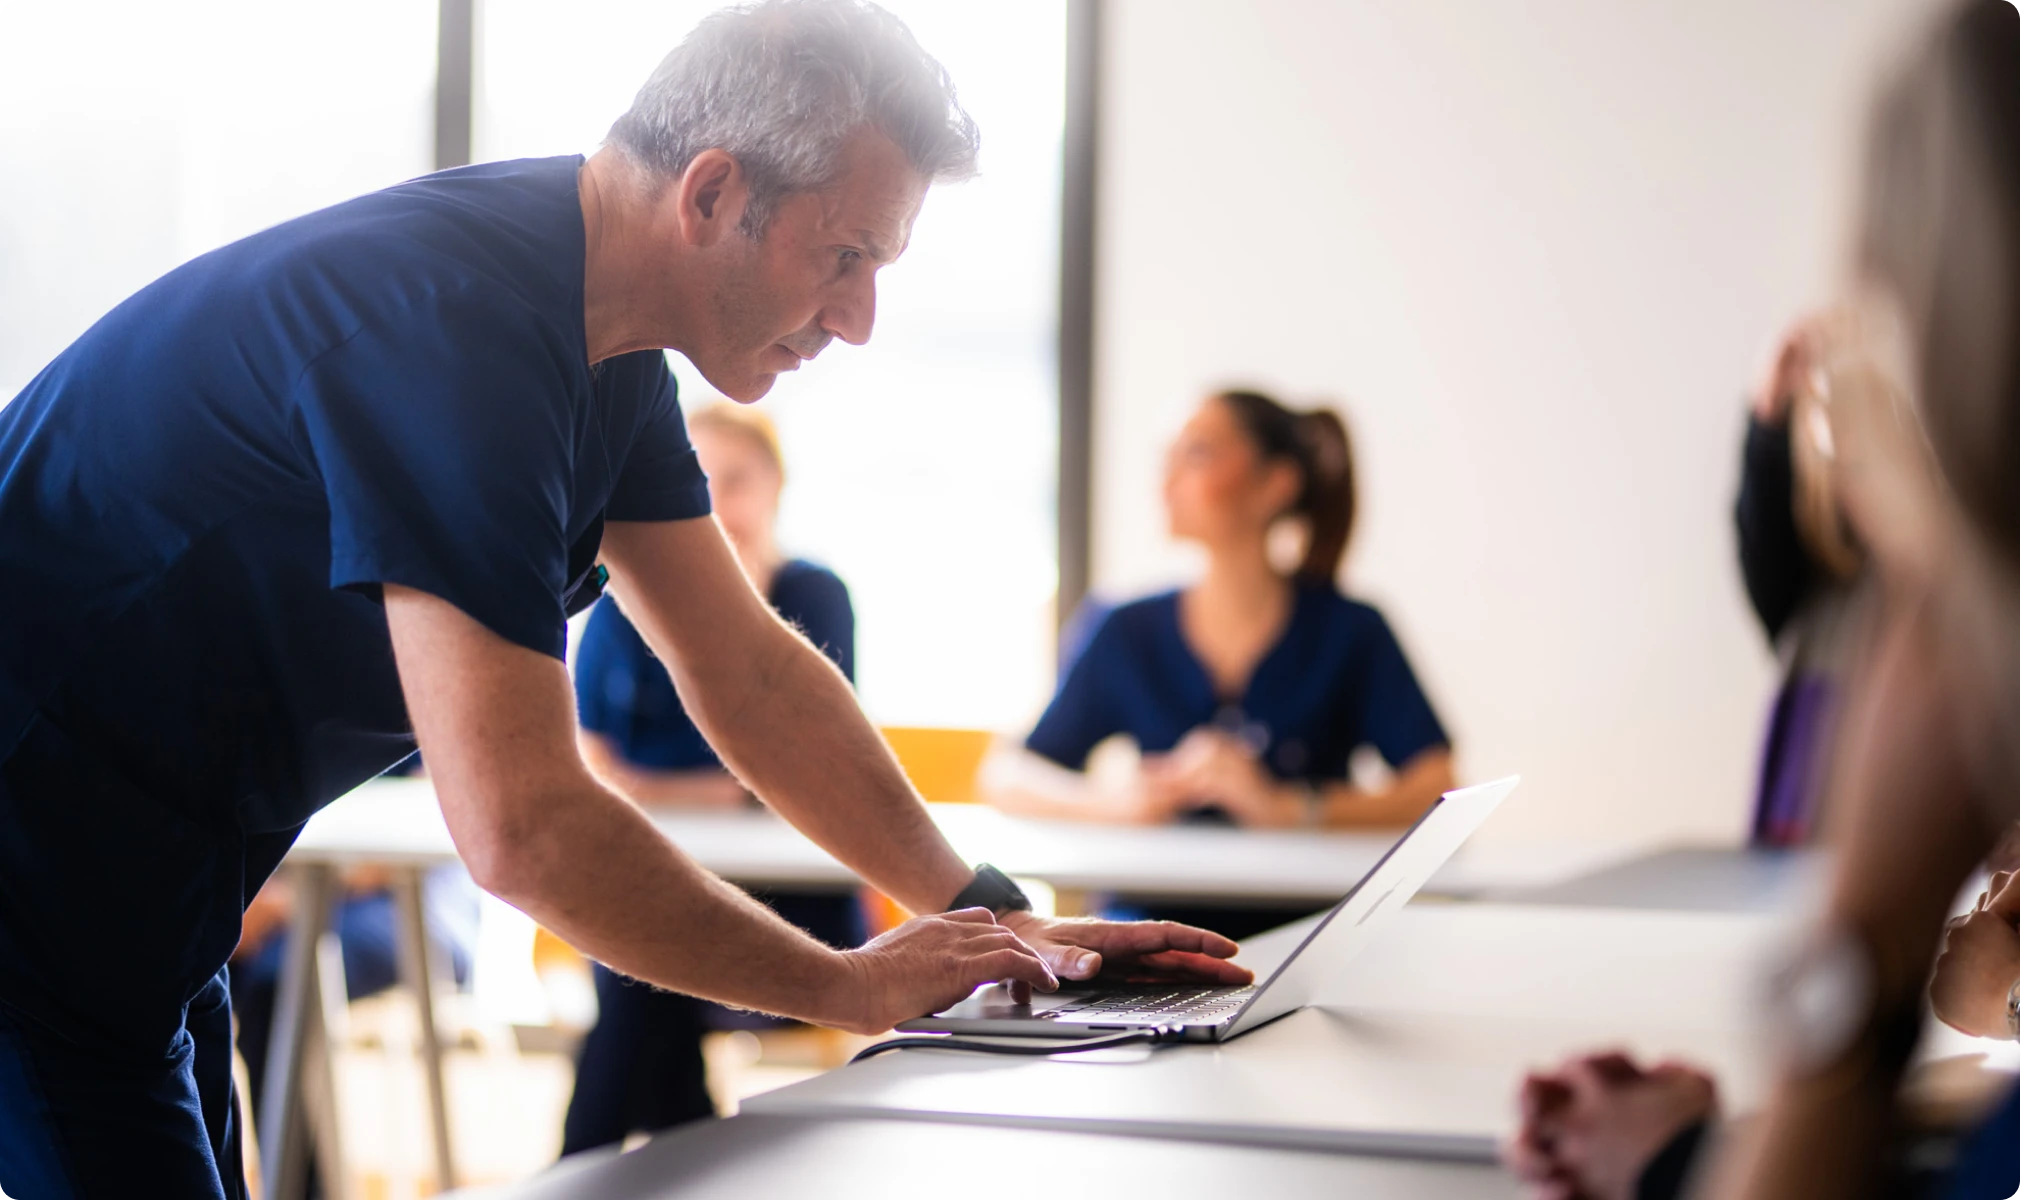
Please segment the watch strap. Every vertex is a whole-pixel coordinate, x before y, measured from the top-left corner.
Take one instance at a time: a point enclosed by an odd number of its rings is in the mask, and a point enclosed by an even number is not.
[[[999,917],[1010,911],[1030,911],[1032,906],[1029,899],[1013,880],[992,865],[985,863],[977,865],[973,879],[950,903],[948,911],[985,906]]]

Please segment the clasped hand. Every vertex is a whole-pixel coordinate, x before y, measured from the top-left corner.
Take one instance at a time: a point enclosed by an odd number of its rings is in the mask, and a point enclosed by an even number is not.
[[[1973,911],[1950,922],[1930,986],[1930,999],[1936,1016],[1949,1025],[1973,1036],[2003,1038],[2012,1036],[2007,1017],[2008,992],[2020,978],[2020,882],[2020,873],[2003,872],[1993,875],[1991,885],[1980,898]]]
[[[1013,912],[998,921],[987,908],[974,908],[912,919],[855,950],[838,956],[848,966],[826,1023],[861,1033],[880,1033],[899,1022],[949,1008],[986,983],[1005,982],[1018,1002],[1028,1001],[1032,990],[1053,991],[1062,980],[1085,981],[1102,972],[1124,979],[1183,979],[1214,985],[1242,985],[1253,980],[1253,972],[1228,961],[1239,949],[1234,941],[1208,931],[1169,922],[1121,922],[1043,917]]]
[[[1298,803],[1266,769],[1247,745],[1223,730],[1203,726],[1190,732],[1169,753],[1145,756],[1140,770],[1146,820],[1164,821],[1187,808],[1211,805],[1221,809],[1240,825],[1252,827],[1277,827],[1297,824],[1303,816]]]
[[[1642,1172],[1673,1138],[1694,1123],[1712,1119],[1717,1113],[1716,1087],[1708,1075],[1686,1064],[1666,1061],[1644,1069],[1622,1053],[1607,1053],[1573,1058],[1553,1072],[1529,1075],[1520,1094],[1521,1126],[1503,1150],[1504,1159],[1537,1200],[1634,1200]]]

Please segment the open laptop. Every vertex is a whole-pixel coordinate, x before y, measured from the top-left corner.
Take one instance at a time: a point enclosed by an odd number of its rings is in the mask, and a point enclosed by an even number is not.
[[[1030,1005],[1013,1004],[1003,986],[992,984],[945,1012],[899,1024],[899,1031],[1070,1038],[1092,1037],[1144,1028],[1177,1028],[1176,1041],[1225,1041],[1305,1006],[1374,938],[1382,927],[1429,879],[1517,786],[1518,776],[1446,793],[1395,843],[1368,874],[1324,916],[1291,954],[1259,983],[1240,987],[1183,984],[1065,984],[1053,994],[1034,994]]]

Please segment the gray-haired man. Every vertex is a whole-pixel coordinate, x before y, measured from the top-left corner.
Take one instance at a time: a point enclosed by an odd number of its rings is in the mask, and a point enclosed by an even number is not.
[[[836,337],[859,344],[871,336],[876,271],[901,254],[929,184],[971,171],[977,138],[943,71],[888,14],[852,0],[777,0],[712,17],[667,59],[594,157],[493,164],[428,177],[278,226],[180,267],[111,312],[0,412],[0,932],[0,1188],[19,1196],[239,1195],[222,966],[238,937],[240,912],[313,810],[422,745],[457,846],[478,881],[614,968],[675,990],[846,1028],[878,1031],[999,978],[1043,989],[1109,962],[1238,982],[1232,942],[1188,927],[1043,920],[1018,910],[1014,888],[961,862],[937,832],[837,672],[752,593],[713,520],[660,350],[679,349],[725,394],[749,402]],[[887,893],[924,916],[854,952],[830,951],[696,866],[582,764],[562,657],[564,618],[596,593],[602,567],[636,625],[672,668],[688,709],[734,770],[773,807]]]

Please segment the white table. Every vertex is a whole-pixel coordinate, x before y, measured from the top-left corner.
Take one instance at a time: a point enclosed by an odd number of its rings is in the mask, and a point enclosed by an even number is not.
[[[1715,912],[1771,912],[1798,909],[1814,900],[1827,879],[1827,858],[1820,851],[1689,846],[1664,848],[1561,881],[1487,892],[1482,898],[1564,906]]]
[[[1313,1198],[1381,1197],[1385,1200],[1466,1200],[1517,1195],[1512,1181],[1492,1166],[1276,1149],[1203,1145],[1079,1132],[1015,1130],[977,1126],[928,1126],[909,1121],[741,1116],[688,1126],[659,1137],[630,1154],[583,1154],[523,1183],[462,1193],[471,1200],[748,1200],[755,1197],[877,1198],[881,1200],[1022,1200],[1047,1195]]]
[[[1331,903],[1361,878],[1395,839],[1390,834],[1260,831],[1204,826],[1127,827],[1022,819],[977,804],[928,805],[935,822],[966,861],[990,862],[1011,875],[1039,879],[1057,888],[1234,901]],[[455,851],[428,780],[380,780],[359,789],[314,816],[297,841],[289,860],[337,864],[426,865],[454,860]],[[852,886],[856,876],[787,823],[760,808],[725,812],[658,810],[652,816],[661,831],[703,866],[731,880],[756,885]],[[1434,877],[1428,891],[1451,895],[1555,883],[1628,858],[1633,848],[1615,844],[1504,852],[1464,850]]]
[[[1009,1059],[948,1051],[899,1051],[746,1101],[745,1113],[813,1118],[881,1117],[1351,1152],[1379,1152],[1486,1162],[1512,1126],[1514,1090],[1523,1070],[1553,1064],[1566,1054],[1617,1045],[1638,1053],[1687,1057],[1714,1070],[1730,1104],[1744,1110],[1764,1093],[1767,1055],[1753,1029],[1759,965],[1783,935],[1783,921],[1769,915],[1622,911],[1487,904],[1420,904],[1403,910],[1389,931],[1323,993],[1323,1003],[1219,1046],[1138,1047],[1051,1059]],[[1250,944],[1263,967],[1286,949],[1284,938]]]
[[[391,867],[402,908],[400,956],[403,980],[418,998],[438,1179],[456,1179],[430,982],[439,976],[420,919],[420,879],[425,868],[457,858],[430,782],[389,778],[368,784],[324,809],[309,822],[286,861],[298,889],[292,941],[280,977],[260,1128],[264,1174],[278,1200],[294,1200],[304,1185],[303,1053],[315,1043],[319,983],[313,946],[330,919],[341,867],[366,863]],[[931,815],[962,857],[1064,889],[1116,892],[1144,898],[1185,897],[1239,904],[1330,903],[1358,881],[1394,840],[1386,834],[1254,831],[1202,826],[1124,827],[1019,819],[978,805],[931,805]],[[652,815],[660,830],[701,864],[732,881],[759,886],[853,886],[854,874],[780,818],[754,809],[728,812],[661,810]],[[1599,845],[1505,852],[1463,851],[1431,880],[1428,891],[1458,896],[1554,883],[1619,861],[1632,853],[1628,847]],[[342,1170],[332,1123],[319,1127],[326,1170]]]

